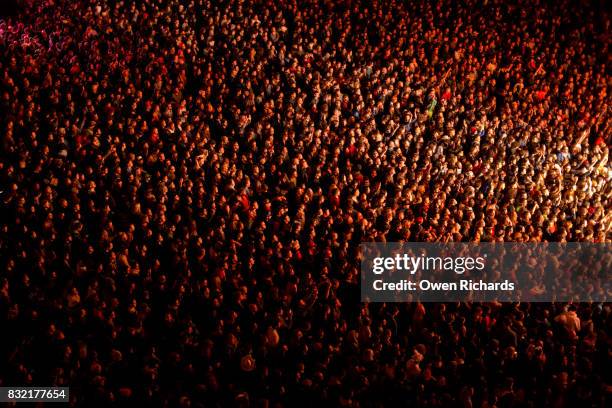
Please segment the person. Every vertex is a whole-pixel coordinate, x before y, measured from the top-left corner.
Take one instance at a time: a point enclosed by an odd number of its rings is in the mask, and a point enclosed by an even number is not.
[[[579,318],[576,312],[576,308],[574,305],[570,305],[564,312],[556,316],[554,320],[564,328],[568,336],[572,339],[578,339],[578,333],[581,328],[581,323]]]

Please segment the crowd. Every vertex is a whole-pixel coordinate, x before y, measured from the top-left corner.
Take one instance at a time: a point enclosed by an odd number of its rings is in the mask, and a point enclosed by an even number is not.
[[[0,316],[4,345],[0,347],[0,385],[70,385],[73,405],[90,406],[129,403],[134,406],[380,406],[477,407],[604,406],[612,393],[610,304],[463,303],[441,304],[366,304],[359,299],[359,243],[373,241],[568,241],[609,242],[612,235],[610,140],[612,127],[609,65],[610,17],[604,2],[525,0],[354,1],[294,0],[145,0],[137,2],[102,0],[23,0],[16,15],[0,20],[0,127],[1,131]]]

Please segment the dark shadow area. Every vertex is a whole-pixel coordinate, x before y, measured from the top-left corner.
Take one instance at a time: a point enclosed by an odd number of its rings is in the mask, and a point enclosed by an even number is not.
[[[1,1],[0,2],[0,18],[4,18],[14,16],[16,15],[19,9],[19,5],[17,0],[3,0]]]

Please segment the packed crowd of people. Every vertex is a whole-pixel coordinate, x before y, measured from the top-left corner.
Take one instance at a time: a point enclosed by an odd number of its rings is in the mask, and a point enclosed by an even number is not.
[[[17,14],[0,20],[0,110],[1,148],[0,315],[4,344],[0,349],[0,385],[70,386],[72,404],[88,406],[128,403],[146,406],[368,406],[397,405],[482,407],[603,406],[610,397],[611,310],[609,304],[493,303],[405,304],[361,303],[359,296],[359,243],[374,241],[609,242],[612,235],[610,137],[609,15],[601,2],[526,0],[353,1],[293,0],[145,0],[137,2],[102,0],[21,0]]]

